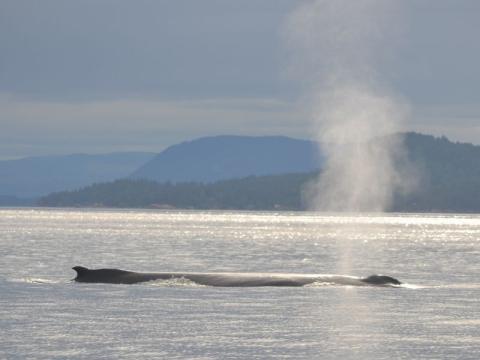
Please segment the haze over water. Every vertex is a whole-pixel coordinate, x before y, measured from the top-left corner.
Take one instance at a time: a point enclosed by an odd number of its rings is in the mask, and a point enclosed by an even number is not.
[[[480,356],[479,261],[480,215],[404,214],[346,214],[243,212],[176,212],[96,210],[2,209],[0,213],[0,254],[2,261],[0,272],[0,358],[15,359],[92,359],[176,358],[181,359],[310,359],[315,358],[342,359],[476,359]],[[408,284],[405,288],[356,287],[323,285],[301,288],[213,288],[181,282],[159,282],[136,285],[78,284],[68,281],[75,276],[71,266],[114,267],[137,271],[236,271],[314,273],[339,273],[342,267],[339,263],[344,242],[350,243],[350,275],[363,276],[378,273],[391,275]]]

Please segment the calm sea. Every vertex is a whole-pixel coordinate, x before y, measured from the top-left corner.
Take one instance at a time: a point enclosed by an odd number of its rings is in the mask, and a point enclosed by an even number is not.
[[[22,209],[0,209],[0,359],[480,359],[480,215],[366,214],[344,215],[312,213],[234,212],[186,212]],[[405,288],[358,287],[323,285],[295,288],[215,288],[174,281],[130,285],[84,284],[72,283],[74,264],[94,268],[113,267],[137,271],[216,271],[322,273],[362,276],[378,273],[391,275],[408,284]]]

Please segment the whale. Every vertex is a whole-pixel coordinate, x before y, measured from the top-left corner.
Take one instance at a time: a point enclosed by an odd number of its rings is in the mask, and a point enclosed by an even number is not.
[[[180,272],[143,273],[111,268],[91,269],[81,266],[76,266],[71,269],[76,271],[77,275],[73,280],[74,282],[87,283],[128,284],[135,284],[158,280],[187,280],[199,285],[222,287],[260,287],[269,286],[298,287],[316,283],[321,283],[339,285],[362,286],[398,286],[402,284],[400,281],[392,277],[384,275],[372,275],[364,278],[342,275],[314,274],[263,273],[246,273],[224,272],[220,273]]]

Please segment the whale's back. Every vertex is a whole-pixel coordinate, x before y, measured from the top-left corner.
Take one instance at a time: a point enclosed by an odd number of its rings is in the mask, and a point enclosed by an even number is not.
[[[175,272],[155,273],[140,273],[117,269],[89,269],[79,266],[73,268],[77,273],[77,277],[73,280],[78,282],[95,283],[131,284],[156,280],[166,280],[185,279],[200,285],[223,287],[251,287],[274,286],[284,286],[295,287],[318,283],[327,283],[337,285],[363,286],[368,285],[384,286],[397,285],[402,284],[396,279],[388,276],[380,275],[373,275],[366,278],[360,278],[351,276],[333,275],[299,274],[263,273],[186,273]]]

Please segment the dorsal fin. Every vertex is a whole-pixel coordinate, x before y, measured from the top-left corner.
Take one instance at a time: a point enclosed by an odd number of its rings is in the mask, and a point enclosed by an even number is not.
[[[77,273],[77,278],[83,276],[89,269],[85,267],[80,266],[76,266],[71,269],[75,270]]]

